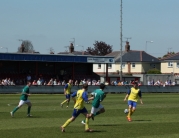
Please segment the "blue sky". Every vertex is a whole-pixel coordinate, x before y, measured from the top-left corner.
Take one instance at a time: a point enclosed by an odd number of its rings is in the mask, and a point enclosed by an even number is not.
[[[83,45],[85,49],[88,47],[93,47],[95,40],[99,41],[103,41],[108,44],[113,46],[113,51],[120,50],[120,8],[121,0],[0,0],[0,47],[7,47],[9,52],[16,52],[21,43],[19,39],[31,41],[35,50],[40,52],[42,54],[47,54],[52,46],[55,52],[55,53],[62,52],[66,50],[65,46],[69,46],[70,42],[75,39],[75,45]],[[179,0],[123,0],[123,42],[126,41],[126,37],[129,38],[130,45],[132,50],[145,50],[147,46],[147,52],[156,57],[162,56],[169,51],[179,52],[179,7]],[[75,50],[81,51],[83,47],[75,47]],[[0,50],[0,52],[6,52],[5,48]],[[152,39],[153,43],[147,42],[146,46],[146,41],[151,41]],[[123,48],[124,50],[125,42],[123,44]]]

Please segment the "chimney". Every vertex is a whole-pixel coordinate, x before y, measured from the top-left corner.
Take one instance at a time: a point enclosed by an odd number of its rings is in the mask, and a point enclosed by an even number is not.
[[[20,48],[22,53],[25,51],[24,43],[23,45],[22,43]]]
[[[130,50],[130,46],[128,41],[126,41],[125,50],[127,52],[131,51]]]
[[[70,54],[71,53],[74,52],[74,48],[73,43],[71,43],[69,49]]]

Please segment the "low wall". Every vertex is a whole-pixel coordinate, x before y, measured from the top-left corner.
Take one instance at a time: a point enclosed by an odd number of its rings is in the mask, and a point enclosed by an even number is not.
[[[31,86],[30,89],[30,93],[46,94],[51,93],[56,94],[54,93],[62,94],[64,89],[64,86]],[[140,86],[141,91],[144,92],[164,93],[167,92],[179,92],[179,86],[164,86],[166,87],[160,86]],[[24,86],[18,85],[14,85],[16,86],[0,86],[0,94],[6,94],[17,93],[21,93],[22,90]],[[132,87],[130,86],[106,86],[105,90],[103,91],[106,92],[125,93]],[[91,92],[95,89],[99,88],[99,86],[89,86],[88,88],[88,92]],[[81,88],[83,86],[73,86],[72,88],[72,92],[73,92]]]

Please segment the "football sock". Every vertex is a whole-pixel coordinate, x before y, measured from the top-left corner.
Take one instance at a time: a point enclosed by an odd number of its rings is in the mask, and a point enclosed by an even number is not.
[[[65,100],[60,104],[63,104],[68,101],[66,100]]]
[[[63,128],[67,127],[72,121],[70,120],[72,119],[68,119],[65,123],[66,124],[62,125]]]
[[[89,119],[87,117],[85,121],[86,122],[85,125],[85,130],[89,129]]]
[[[69,102],[67,102],[67,106],[69,106]]]
[[[95,117],[95,116],[100,114],[100,112],[95,113],[97,114],[93,114],[93,117]],[[86,119],[84,119],[83,121],[85,124],[86,120]]]
[[[132,110],[131,113],[131,115],[136,111],[134,110]]]
[[[31,108],[31,106],[28,106],[28,112],[26,113],[30,114]]]
[[[127,117],[130,118],[131,116],[131,111],[132,113],[131,108],[129,108],[129,111]]]
[[[11,112],[14,113],[19,109],[19,108],[20,107],[15,107],[13,111]]]

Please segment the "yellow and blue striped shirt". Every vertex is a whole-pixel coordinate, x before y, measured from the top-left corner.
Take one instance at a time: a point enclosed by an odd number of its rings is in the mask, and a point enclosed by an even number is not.
[[[69,83],[67,83],[64,88],[65,89],[65,93],[68,94],[72,93],[71,92],[72,85]]]
[[[128,100],[136,102],[138,101],[138,97],[142,98],[140,97],[142,97],[141,90],[138,88],[136,88],[132,87],[128,92],[129,98],[128,96]]]
[[[82,90],[78,90],[78,91],[73,93],[72,96],[72,97],[76,97],[76,102],[74,106],[74,109],[79,109],[79,110],[84,108],[84,101],[87,102],[88,100],[88,96],[87,92],[81,89]]]

